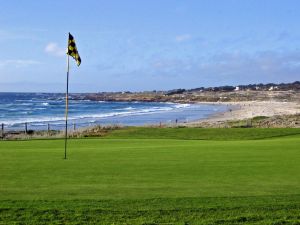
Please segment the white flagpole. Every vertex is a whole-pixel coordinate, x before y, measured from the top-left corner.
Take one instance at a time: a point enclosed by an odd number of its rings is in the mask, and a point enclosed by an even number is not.
[[[69,83],[68,85],[69,81],[69,56],[67,53],[67,79],[66,96],[66,100],[65,117],[65,148],[64,159],[67,159],[67,137],[68,121],[68,89]],[[69,43],[68,44],[69,46]]]

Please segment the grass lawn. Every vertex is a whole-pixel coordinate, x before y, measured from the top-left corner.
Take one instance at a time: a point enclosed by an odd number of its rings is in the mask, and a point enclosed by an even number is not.
[[[111,132],[106,138],[78,139],[69,140],[68,160],[63,160],[63,140],[0,141],[0,224],[30,224],[34,223],[71,224],[95,223],[100,224],[265,224],[300,224],[300,129],[239,129],[155,128],[129,128]]]

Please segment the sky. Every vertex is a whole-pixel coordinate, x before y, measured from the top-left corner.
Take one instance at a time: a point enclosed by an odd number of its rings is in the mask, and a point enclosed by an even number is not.
[[[0,92],[64,92],[66,87],[67,58],[66,54],[68,31],[74,36],[82,62],[79,68],[73,59],[70,59],[70,92],[136,91],[169,90],[179,88],[191,88],[241,84],[293,82],[300,79],[300,1],[296,0],[107,0],[87,0],[83,1],[73,0],[0,0]]]

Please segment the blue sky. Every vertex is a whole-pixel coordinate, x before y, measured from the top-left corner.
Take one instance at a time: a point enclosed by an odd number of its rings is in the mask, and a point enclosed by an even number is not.
[[[87,0],[83,1],[55,0],[48,1],[24,0],[2,0],[0,10],[0,91],[64,92],[66,80],[66,57],[65,52],[68,32],[73,33],[83,63],[78,69],[75,62],[71,59],[70,84],[70,92],[76,92],[165,90],[177,88],[194,88],[204,86],[212,86],[275,82],[292,82],[300,78],[300,1],[294,0],[179,0]]]

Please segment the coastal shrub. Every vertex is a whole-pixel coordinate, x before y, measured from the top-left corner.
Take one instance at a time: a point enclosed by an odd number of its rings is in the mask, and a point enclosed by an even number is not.
[[[252,120],[255,121],[261,120],[269,118],[270,117],[264,116],[255,116],[257,117],[253,117]]]

